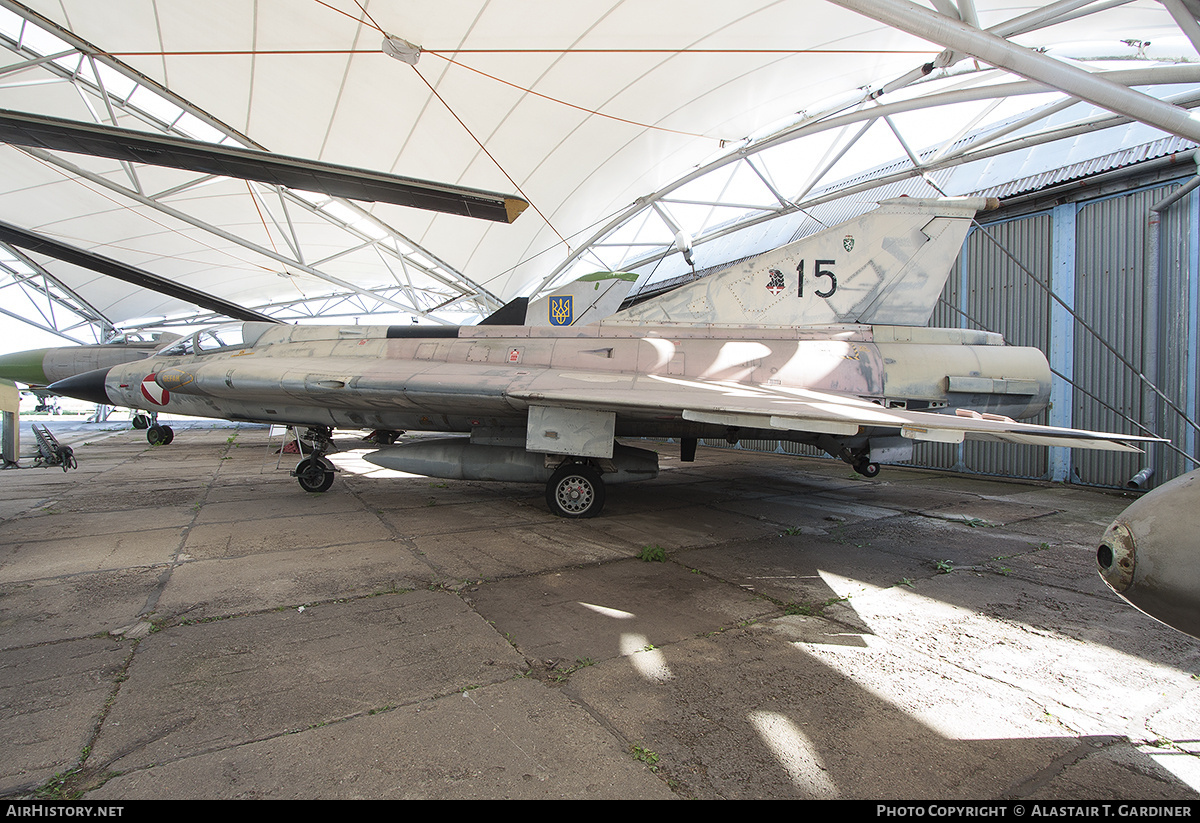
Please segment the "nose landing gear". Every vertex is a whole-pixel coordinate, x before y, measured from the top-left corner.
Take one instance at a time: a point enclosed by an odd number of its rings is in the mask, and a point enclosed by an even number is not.
[[[312,446],[309,456],[300,461],[291,473],[306,492],[319,493],[327,491],[333,484],[336,468],[325,455],[330,448],[333,431],[327,427],[310,427],[302,438],[298,436],[297,441],[302,450],[306,441]]]

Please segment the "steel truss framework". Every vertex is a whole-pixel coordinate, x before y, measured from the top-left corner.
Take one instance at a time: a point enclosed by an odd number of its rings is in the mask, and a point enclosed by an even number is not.
[[[1129,41],[1107,54],[1043,51],[1017,44],[1013,38],[1039,39],[1051,26],[1109,15],[1135,0],[1062,0],[983,28],[973,0],[933,0],[934,10],[901,0],[829,0],[945,48],[935,59],[853,93],[817,111],[802,112],[789,122],[724,149],[720,155],[574,236],[572,251],[529,290],[535,296],[586,270],[639,270],[684,252],[706,266],[726,261],[705,258],[705,245],[750,227],[905,180],[924,180],[930,194],[942,193],[938,176],[957,166],[1135,121],[1200,143],[1200,127],[1188,110],[1200,103],[1200,0],[1159,0],[1180,34],[1178,53],[1152,54],[1141,41]],[[211,182],[201,175],[164,190],[152,191],[137,168],[126,164],[123,179],[97,173],[66,155],[31,149],[26,153],[121,199],[197,229],[271,263],[281,275],[314,278],[323,284],[319,293],[247,307],[283,320],[402,313],[438,322],[490,312],[514,295],[497,295],[356,205],[272,186],[247,184],[258,211],[284,246],[276,249],[191,212],[183,195]],[[135,118],[147,128],[198,139],[263,148],[99,49],[36,15],[14,0],[0,0],[0,10],[11,22],[0,34],[7,59],[0,69],[0,84],[69,83],[100,124]],[[120,330],[189,325],[215,319],[205,312],[119,324],[72,291],[44,265],[15,249],[0,245],[0,312],[69,338],[107,338]],[[367,249],[392,279],[387,286],[365,288],[328,271],[332,262]],[[340,235],[339,250],[314,259],[295,216],[315,217]],[[920,113],[936,110],[946,126],[932,147]],[[902,158],[882,171],[860,174],[887,155]]]
[[[1075,58],[1064,52],[1053,58],[1008,40],[1128,5],[1132,0],[1062,0],[982,30],[973,0],[935,0],[936,12],[905,0],[829,0],[834,3],[947,48],[935,59],[821,110],[805,113],[773,132],[750,140],[636,201],[599,227],[540,283],[537,293],[547,293],[559,282],[598,263],[613,270],[640,271],[684,250],[708,267],[727,260],[704,260],[700,247],[756,225],[905,180],[924,180],[926,197],[947,194],[938,182],[941,171],[1136,121],[1200,144],[1200,123],[1188,111],[1200,104],[1200,66],[1189,50],[1163,57],[1148,57],[1143,41],[1127,41],[1107,54]],[[918,151],[912,145],[923,136],[918,128],[903,134],[896,118],[916,112],[941,113],[973,105],[976,114],[963,118],[942,142]],[[900,162],[878,167],[874,173],[838,177],[839,164],[881,129],[890,134]],[[1192,48],[1200,55],[1199,0],[1161,0]],[[699,198],[688,195],[716,178],[725,182],[722,191],[748,181],[762,193],[758,206],[719,197]],[[806,139],[819,146],[820,159],[798,186],[781,184]],[[982,126],[1005,103],[1017,99],[1031,99],[1024,113],[990,128]],[[877,152],[877,141],[863,151]]]
[[[260,213],[286,245],[283,250],[266,247],[248,237],[192,214],[173,200],[213,180],[211,175],[193,175],[191,180],[162,191],[150,192],[133,164],[123,163],[125,180],[116,180],[88,169],[65,154],[30,148],[20,150],[69,174],[275,262],[283,274],[305,274],[326,284],[319,295],[252,307],[281,320],[400,313],[447,323],[436,312],[456,304],[459,311],[487,313],[502,305],[498,297],[437,256],[373,216],[356,203],[266,184],[246,183]],[[23,22],[10,18],[8,30],[0,31],[0,43],[8,57],[0,71],[0,87],[11,84],[71,84],[98,123],[116,125],[119,114],[161,133],[262,150],[266,149],[82,39],[9,0],[0,0],[0,14],[6,11]],[[6,306],[24,304],[24,313],[1,309],[4,314],[69,339],[84,337],[106,340],[118,332],[115,323],[50,272],[45,265],[15,247],[0,242],[0,297]],[[369,248],[394,281],[394,285],[366,289],[332,274],[324,268],[332,259]],[[342,234],[342,250],[320,259],[308,258],[304,234],[293,219],[299,209]],[[159,328],[191,325],[217,319],[203,312],[172,318],[153,318],[143,325]]]

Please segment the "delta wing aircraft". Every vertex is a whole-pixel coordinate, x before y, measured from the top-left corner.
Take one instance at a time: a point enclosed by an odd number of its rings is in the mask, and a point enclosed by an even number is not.
[[[121,336],[104,343],[45,348],[0,356],[0,378],[26,384],[32,389],[40,390],[54,382],[84,372],[145,358],[156,351],[179,339],[180,334],[162,333],[145,337],[135,336]]]
[[[882,462],[906,457],[914,440],[960,442],[966,438],[1134,451],[1140,438],[1018,423],[1046,408],[1050,371],[1039,350],[1005,346],[999,335],[968,330],[925,328],[975,211],[995,204],[979,199],[901,199],[854,220],[620,311],[634,277],[605,271],[581,279],[534,303],[518,299],[474,327],[287,327],[248,310],[14,226],[0,223],[0,239],[192,301],[245,322],[200,331],[144,356],[115,352],[118,361],[52,383],[61,394],[135,409],[308,427],[312,450],[293,471],[305,490],[325,491],[336,470],[326,456],[335,428],[438,431],[468,436],[382,447],[367,458],[381,465],[433,476],[544,482],[550,510],[565,517],[591,517],[601,512],[606,484],[655,476],[656,453],[616,443],[616,437],[675,437],[684,460],[692,460],[700,437],[775,439],[814,444],[872,477]],[[388,202],[501,222],[513,222],[529,204],[513,196],[192,140],[0,110],[0,141],[268,182],[359,200]]]
[[[327,456],[335,428],[456,433],[461,436],[384,446],[365,458],[380,466],[436,477],[545,483],[547,505],[559,517],[593,517],[604,507],[606,484],[653,478],[658,472],[657,453],[616,442],[629,437],[674,438],[684,461],[694,460],[698,438],[786,440],[817,446],[871,478],[882,463],[908,457],[914,441],[961,442],[965,439],[1136,451],[1139,437],[1019,423],[1047,406],[1051,372],[1040,350],[1008,346],[993,332],[925,327],[974,215],[994,200],[898,198],[858,218],[619,311],[632,276],[608,272],[585,277],[537,301],[516,300],[477,326],[286,326],[251,321],[199,332],[140,360],[54,382],[52,390],[85,400],[162,412],[307,427],[312,449],[292,472],[306,491],[324,492],[334,481],[335,467]]]
[[[305,491],[322,492],[331,487],[336,469],[327,457],[335,428],[376,429],[385,435],[413,429],[466,435],[381,447],[366,458],[380,465],[429,476],[543,482],[550,511],[565,517],[595,517],[604,506],[606,484],[651,478],[658,472],[657,453],[616,442],[618,437],[676,438],[684,461],[694,461],[698,438],[787,440],[818,446],[870,478],[883,462],[907,458],[915,440],[955,443],[970,439],[1132,451],[1146,438],[1018,423],[1039,413],[1048,404],[1050,369],[1040,350],[1006,346],[996,333],[925,327],[975,212],[996,203],[979,199],[901,199],[886,201],[864,216],[621,310],[635,276],[605,271],[581,278],[532,303],[519,298],[475,327],[288,327],[245,308],[9,224],[0,224],[0,241],[48,254],[245,321],[204,330],[164,346],[84,347],[42,351],[0,359],[0,368],[22,370],[21,382],[50,382],[60,394],[142,410],[305,426],[311,450],[292,471]],[[275,183],[357,200],[388,202],[501,222],[513,222],[528,204],[520,198],[226,146],[0,110],[0,140],[19,146],[80,153]],[[1097,555],[1098,571],[1123,598],[1170,625],[1197,636],[1194,574],[1174,580],[1179,568],[1194,566],[1185,532],[1155,527],[1194,500],[1198,474],[1193,473],[1134,504],[1106,533]]]
[[[45,388],[51,383],[85,372],[145,358],[157,350],[180,338],[176,333],[156,333],[148,336],[122,335],[103,343],[44,348],[0,356],[0,379],[26,384],[39,403],[37,410],[49,411],[56,408],[58,395]],[[137,414],[134,419],[134,426],[148,429],[147,438],[153,444],[170,442],[174,435],[169,426],[159,426],[154,416]]]

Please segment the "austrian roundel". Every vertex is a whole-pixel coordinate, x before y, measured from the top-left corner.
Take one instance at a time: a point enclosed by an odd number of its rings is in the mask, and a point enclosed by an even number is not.
[[[145,399],[156,405],[166,405],[169,401],[170,397],[168,391],[160,386],[155,380],[155,374],[150,374],[143,379],[141,383],[141,392]]]

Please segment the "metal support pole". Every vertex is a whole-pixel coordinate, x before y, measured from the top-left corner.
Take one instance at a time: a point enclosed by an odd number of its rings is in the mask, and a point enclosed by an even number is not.
[[[1159,401],[1152,388],[1159,383],[1159,338],[1174,339],[1175,323],[1168,323],[1165,331],[1161,315],[1162,242],[1161,225],[1162,216],[1171,206],[1184,198],[1192,191],[1200,187],[1200,152],[1193,152],[1192,160],[1196,167],[1197,175],[1148,209],[1145,243],[1145,287],[1143,311],[1143,373],[1148,381],[1143,390],[1142,422],[1149,431],[1159,431]],[[1160,477],[1170,479],[1171,473],[1165,472],[1160,464],[1161,451],[1155,443],[1147,447],[1146,462],[1143,471],[1157,472]],[[1174,346],[1183,342],[1176,340]],[[1187,405],[1186,397],[1182,402]]]
[[[1073,405],[1074,319],[1070,311],[1074,308],[1075,268],[1076,206],[1072,202],[1053,208],[1051,290],[1061,298],[1062,304],[1055,302],[1051,304],[1051,334],[1049,359],[1053,370],[1066,378],[1052,377],[1051,404],[1048,423],[1053,426],[1073,427]],[[1049,464],[1051,480],[1067,483],[1071,478],[1072,461],[1070,448],[1052,447],[1049,453]]]

